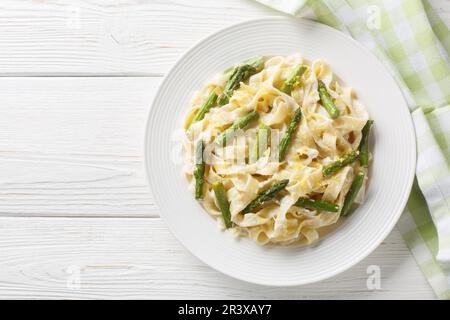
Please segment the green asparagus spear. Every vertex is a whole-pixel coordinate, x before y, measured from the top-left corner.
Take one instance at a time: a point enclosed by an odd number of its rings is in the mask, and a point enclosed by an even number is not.
[[[320,80],[318,82],[318,90],[320,99],[323,106],[327,111],[332,119],[336,119],[339,115],[339,111],[334,104],[334,103],[324,83]]]
[[[265,58],[262,56],[257,56],[252,58],[245,60],[239,64],[228,68],[223,71],[224,75],[229,77],[235,70],[235,69],[241,65],[250,65],[257,69],[257,72],[261,71],[264,67]]]
[[[284,159],[291,140],[295,130],[300,122],[302,114],[301,109],[302,108],[298,108],[295,112],[293,117],[292,117],[289,125],[279,144],[279,155],[278,159],[281,163]]]
[[[345,198],[344,203],[342,207],[341,214],[342,216],[346,216],[348,213],[348,211],[353,203],[362,186],[364,179],[365,174],[363,170],[360,170],[356,175],[348,192]]]
[[[294,86],[298,84],[300,80],[300,79],[306,70],[306,66],[300,65],[296,67],[289,77],[288,77],[284,83],[281,88],[281,91],[285,92],[286,94],[290,94]]]
[[[274,184],[268,189],[261,193],[244,208],[243,211],[244,214],[248,213],[252,211],[263,204],[267,201],[273,198],[282,190],[286,187],[289,182],[289,180],[288,179],[284,179]]]
[[[268,148],[270,142],[271,128],[263,124],[260,124],[259,128],[256,135],[256,140],[252,150],[250,154],[250,163],[256,162],[261,156],[266,149]]]
[[[231,216],[230,210],[229,209],[230,205],[228,200],[227,197],[226,192],[221,182],[217,182],[212,184],[212,188],[214,192],[216,199],[218,205],[222,213],[226,228],[228,228],[232,227]]]
[[[232,139],[237,130],[245,128],[248,124],[259,117],[259,113],[255,111],[251,111],[243,117],[235,122],[215,139],[218,144],[224,144],[227,140]]]
[[[243,64],[235,67],[228,80],[223,91],[223,92],[219,98],[219,105],[221,106],[227,104],[235,89],[239,88],[240,83],[248,79],[252,75],[258,72],[258,69],[254,65],[248,64]]]
[[[193,120],[195,122],[199,121],[204,119],[205,116],[209,111],[216,103],[218,96],[214,91],[211,91],[211,92],[206,100],[198,111],[196,115]]]
[[[323,168],[322,172],[325,177],[329,176],[333,174],[347,165],[352,163],[353,162],[358,158],[359,152],[360,151],[351,151],[351,152],[341,157],[341,158],[334,162],[329,164]]]
[[[335,204],[325,201],[321,200],[317,200],[301,197],[295,204],[295,206],[314,210],[325,211],[334,212],[338,212],[339,208],[339,206]]]
[[[264,67],[264,64],[265,60],[263,56],[259,56],[248,59],[241,64],[246,64],[250,65],[255,68],[257,72],[261,71]]]
[[[369,156],[368,141],[371,128],[374,122],[373,120],[368,120],[362,130],[362,138],[359,146],[360,158],[359,156],[360,166],[368,168]]]
[[[195,199],[202,199],[203,195],[204,176],[205,168],[205,163],[203,158],[204,148],[204,143],[201,139],[197,144],[196,146],[195,155],[195,164],[196,168],[194,172],[195,182]]]

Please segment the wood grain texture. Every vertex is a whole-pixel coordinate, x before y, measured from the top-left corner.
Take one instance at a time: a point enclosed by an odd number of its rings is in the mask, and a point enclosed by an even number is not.
[[[221,1],[199,0],[176,0],[164,1],[156,0],[102,1],[98,0],[80,1],[47,0],[43,1],[31,1],[1,0],[0,5],[0,75],[107,75],[162,76],[185,50],[207,35],[226,26],[240,21],[279,13],[251,0],[233,0]],[[450,21],[450,6],[448,0],[432,0],[432,3],[446,20]]]
[[[230,24],[243,20],[273,13],[271,10],[247,0],[210,1],[206,0],[184,1],[83,1],[70,2],[53,0],[41,1],[25,1],[3,0],[0,5],[0,73],[8,75],[33,75],[40,74],[61,75],[96,75],[100,74],[161,76],[176,59],[190,46],[208,34]]]
[[[330,298],[353,299],[404,298],[431,299],[435,297],[396,229],[372,255],[350,270],[336,277],[316,284],[292,288],[267,288],[236,281],[216,272],[189,254],[168,231],[161,221],[148,189],[143,166],[143,142],[145,122],[149,111],[150,102],[163,75],[178,57],[197,41],[224,26],[246,19],[277,13],[251,0],[168,0],[73,1],[55,0],[1,0],[0,8],[0,78],[0,158],[0,298],[216,298],[229,299],[250,298],[295,299]],[[380,265],[382,274],[382,290],[369,291],[366,286],[368,265]],[[450,0],[431,0],[435,7],[449,25],[450,21]],[[81,282],[78,289],[76,274],[79,270]]]
[[[432,299],[433,295],[416,264],[407,250],[398,232],[394,230],[391,234],[375,252],[355,267],[335,277],[315,284],[298,287],[284,288],[263,287],[244,283],[230,278],[217,272],[190,255],[169,232],[160,219],[76,218],[17,218],[0,218],[0,298],[71,298],[92,298],[177,299],[187,298],[196,299],[327,299]],[[381,290],[367,290],[367,267],[371,265],[378,265],[381,271]]]
[[[146,78],[94,77],[90,78],[70,77],[60,78],[44,77],[28,78],[0,78],[1,93],[0,98],[0,210],[0,216],[105,216],[150,217],[158,215],[149,191],[143,164],[144,133],[151,100],[160,78]]]

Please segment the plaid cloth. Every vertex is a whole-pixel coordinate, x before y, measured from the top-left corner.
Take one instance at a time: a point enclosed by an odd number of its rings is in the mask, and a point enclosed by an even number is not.
[[[450,34],[448,29],[427,1],[412,0],[256,0],[262,3],[289,14],[311,18],[347,33],[371,50],[385,65],[397,81],[410,108],[416,131],[418,154],[415,182],[406,208],[397,225],[408,246],[436,294],[440,299],[450,299],[450,104]]]

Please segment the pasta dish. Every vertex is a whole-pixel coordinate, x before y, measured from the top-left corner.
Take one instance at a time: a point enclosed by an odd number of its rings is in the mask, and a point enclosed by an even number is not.
[[[320,237],[320,229],[335,224],[339,218],[348,215],[353,208],[353,204],[362,203],[366,190],[370,155],[368,142],[370,129],[373,123],[363,105],[356,97],[352,88],[344,85],[325,62],[318,60],[310,62],[297,53],[289,56],[256,57],[240,63],[216,75],[202,88],[194,96],[184,122],[185,136],[183,140],[183,169],[195,197],[209,214],[214,217],[221,228],[231,230],[235,235],[248,237],[260,244],[311,244]]]

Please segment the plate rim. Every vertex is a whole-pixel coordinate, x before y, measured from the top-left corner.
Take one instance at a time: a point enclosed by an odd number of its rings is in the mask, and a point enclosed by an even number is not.
[[[159,84],[151,101],[145,125],[144,150],[145,174],[148,184],[148,188],[158,210],[159,216],[163,220],[169,231],[186,250],[192,255],[211,268],[229,277],[242,281],[246,283],[269,287],[292,287],[305,285],[325,280],[333,277],[355,266],[374,252],[393,230],[405,208],[414,183],[417,161],[417,148],[415,127],[411,113],[404,95],[396,80],[388,70],[380,59],[366,47],[346,33],[319,22],[305,18],[275,15],[242,20],[225,26],[212,32],[198,40],[181,54],[171,66],[165,74],[160,84]],[[209,263],[202,257],[197,255],[180,239],[167,222],[160,208],[161,207],[152,190],[153,185],[150,175],[149,144],[150,122],[155,103],[161,88],[165,85],[169,74],[181,64],[185,57],[189,55],[197,46],[221,33],[242,25],[268,20],[288,20],[300,24],[305,24],[333,32],[344,38],[352,42],[369,55],[373,57],[384,71],[393,81],[396,85],[396,89],[400,94],[404,103],[402,107],[408,116],[405,119],[412,135],[412,142],[411,149],[413,156],[410,160],[412,169],[408,177],[408,182],[405,186],[408,191],[407,194],[401,202],[398,211],[391,215],[393,218],[390,225],[384,230],[381,237],[375,242],[362,254],[348,263],[323,276],[312,277],[304,281],[293,281],[289,283],[278,284],[268,281],[256,281],[253,279],[248,279],[231,273],[225,268],[220,268]]]

